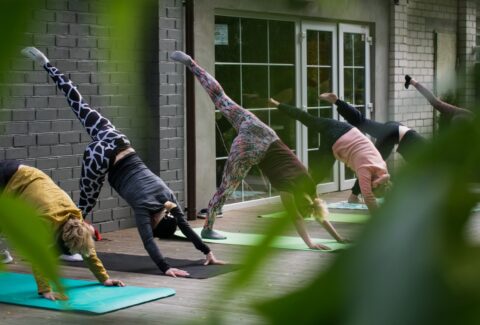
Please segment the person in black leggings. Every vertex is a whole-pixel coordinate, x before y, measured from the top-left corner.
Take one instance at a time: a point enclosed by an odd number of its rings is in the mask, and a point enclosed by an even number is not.
[[[411,148],[425,144],[426,139],[414,130],[407,127],[397,122],[392,121],[384,123],[379,122],[368,119],[357,109],[353,106],[339,99],[335,93],[322,93],[319,98],[337,106],[337,111],[348,123],[376,139],[375,145],[384,160],[387,160],[393,150],[395,145],[398,145],[397,152],[408,162],[411,158]],[[352,188],[352,192],[348,199],[348,203],[360,203],[359,194],[361,193],[358,178]]]
[[[343,162],[356,173],[359,180],[359,185],[366,204],[370,211],[374,211],[378,207],[375,197],[381,197],[388,191],[391,185],[389,180],[389,176],[386,164],[378,151],[367,137],[356,128],[349,124],[335,119],[319,117],[314,116],[305,111],[286,104],[281,103],[270,97],[269,102],[283,113],[294,119],[299,121],[311,130],[319,133],[321,137],[321,142],[318,150],[319,158],[315,163],[318,171],[315,176],[315,181],[319,182],[329,174],[336,159]]]
[[[116,129],[111,122],[89,106],[70,80],[49,62],[48,58],[40,51],[33,47],[28,47],[21,51],[26,56],[42,64],[59,89],[63,91],[72,110],[94,141],[87,146],[84,154],[80,184],[80,197],[79,206],[84,217],[92,210],[95,205],[106,175],[110,184],[128,203],[134,210],[137,227],[145,248],[151,258],[165,275],[174,276],[189,276],[188,272],[172,267],[166,262],[154,240],[156,229],[163,217],[169,213],[173,215],[178,226],[184,235],[193,243],[195,247],[206,255],[205,265],[212,264],[223,264],[224,262],[217,260],[210,249],[193,230],[188,223],[173,193],[160,177],[151,172],[136,153],[126,136]]]

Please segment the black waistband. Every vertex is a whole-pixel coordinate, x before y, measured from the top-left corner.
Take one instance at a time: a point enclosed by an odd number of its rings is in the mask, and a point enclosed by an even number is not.
[[[0,161],[0,189],[5,187],[16,172],[17,171],[20,164],[18,161],[14,160],[3,160],[5,161]]]

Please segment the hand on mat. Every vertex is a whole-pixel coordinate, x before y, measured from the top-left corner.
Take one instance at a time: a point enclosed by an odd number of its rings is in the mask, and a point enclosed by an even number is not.
[[[318,250],[329,250],[331,249],[327,246],[320,244],[313,244],[313,243],[307,246],[311,249]]]
[[[113,286],[124,287],[125,285],[121,280],[109,279],[107,279],[103,284],[106,286]]]
[[[226,264],[226,262],[221,260],[216,259],[212,252],[209,252],[206,256],[206,261],[205,259],[204,265],[222,265]]]
[[[53,301],[60,300],[65,301],[63,300],[68,300],[68,296],[65,295],[57,292],[50,291],[48,292],[42,293],[43,297],[45,298]]]
[[[336,242],[340,243],[347,244],[349,243],[352,243],[352,240],[344,238],[342,238]]]
[[[188,272],[180,269],[174,268],[170,268],[164,273],[167,275],[173,277],[186,277],[190,275]]]

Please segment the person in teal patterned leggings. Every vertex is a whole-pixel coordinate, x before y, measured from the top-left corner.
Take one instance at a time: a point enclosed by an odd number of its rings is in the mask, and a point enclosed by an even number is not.
[[[188,55],[180,51],[174,51],[170,58],[187,66],[192,72],[209,95],[215,106],[233,126],[238,134],[233,141],[224,169],[221,183],[208,205],[208,211],[204,227],[202,231],[202,237],[212,239],[226,239],[223,235],[213,230],[215,218],[227,199],[240,184],[252,166],[257,165],[267,177],[274,188],[280,191],[282,202],[289,213],[295,217],[294,222],[298,232],[307,245],[314,249],[328,249],[328,247],[312,243],[305,229],[302,218],[312,213],[327,231],[339,242],[345,241],[336,231],[326,218],[328,211],[323,201],[317,197],[315,184],[302,164],[286,145],[282,142],[274,131],[253,114],[236,103],[226,95],[220,84]]]

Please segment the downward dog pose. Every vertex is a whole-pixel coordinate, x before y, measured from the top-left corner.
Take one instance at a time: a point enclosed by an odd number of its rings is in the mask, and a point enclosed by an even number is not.
[[[339,99],[335,93],[322,93],[319,98],[337,106],[337,111],[347,122],[361,131],[370,135],[376,139],[375,145],[384,160],[387,160],[393,150],[395,145],[398,144],[397,150],[407,162],[411,159],[411,148],[425,143],[426,139],[414,130],[394,121],[383,123],[378,122],[365,118],[360,111],[353,106]],[[359,203],[358,195],[361,193],[358,178],[352,189],[352,193],[347,202],[354,203]]]
[[[304,226],[303,217],[307,217],[312,212],[321,225],[339,242],[345,242],[326,218],[328,211],[323,201],[317,197],[315,184],[305,168],[293,153],[279,138],[276,133],[253,114],[237,104],[226,95],[220,84],[188,55],[178,50],[171,55],[172,59],[185,65],[190,69],[209,95],[215,105],[236,130],[238,134],[233,141],[223,174],[222,181],[216,192],[208,205],[208,213],[202,233],[203,238],[224,239],[225,237],[213,230],[216,215],[223,205],[225,201],[242,181],[252,166],[257,165],[270,181],[273,187],[280,191],[281,200],[289,215],[294,218],[294,222],[298,232],[308,247],[315,249],[329,249],[325,246],[313,243]]]
[[[102,263],[96,254],[93,241],[94,231],[92,226],[83,221],[81,212],[66,193],[61,189],[44,173],[36,168],[27,166],[11,160],[0,161],[0,191],[20,197],[34,206],[38,211],[40,216],[46,220],[55,232],[58,241],[63,243],[71,253],[80,253],[88,267],[98,280],[106,286],[124,286],[122,281],[110,279]],[[34,268],[33,272],[38,288],[38,293],[50,300],[63,299],[67,298],[52,290],[47,279]]]
[[[163,237],[163,230],[158,227],[163,219],[171,213],[183,234],[193,243],[195,247],[206,255],[205,265],[212,264],[223,264],[224,262],[217,260],[210,249],[191,228],[178,204],[175,196],[162,179],[149,170],[131,146],[129,140],[104,117],[86,103],[76,88],[68,78],[52,65],[42,52],[35,48],[29,47],[22,50],[23,54],[42,64],[50,76],[64,93],[71,108],[94,141],[88,145],[84,155],[80,185],[81,192],[79,206],[85,216],[91,211],[95,204],[107,172],[109,183],[128,203],[134,210],[137,227],[144,246],[151,258],[163,273],[173,277],[190,275],[186,271],[171,267],[165,260],[154,240],[154,236]]]
[[[466,109],[460,108],[445,102],[436,97],[433,93],[417,81],[409,76],[410,75],[405,75],[405,88],[408,89],[410,85],[413,85],[429,102],[436,110],[440,112],[440,119],[439,121],[440,127],[446,126],[453,122],[454,123],[463,120],[469,120],[473,118],[474,114],[470,111]]]
[[[371,141],[356,128],[346,123],[332,119],[319,117],[315,117],[300,109],[285,104],[281,104],[274,99],[270,99],[270,103],[289,116],[299,121],[310,129],[314,130],[320,133],[321,137],[321,143],[319,150],[321,157],[319,163],[321,166],[320,171],[319,180],[323,179],[330,171],[333,165],[335,158],[343,162],[355,172],[358,178],[360,188],[366,204],[371,211],[377,208],[377,204],[375,196],[383,196],[384,192],[388,189],[390,185],[388,172],[386,164],[380,154]]]

